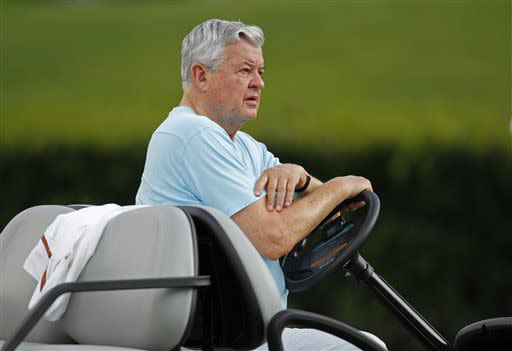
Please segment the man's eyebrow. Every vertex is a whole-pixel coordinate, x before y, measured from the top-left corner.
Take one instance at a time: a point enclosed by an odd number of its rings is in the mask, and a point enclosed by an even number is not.
[[[249,65],[251,68],[256,66],[255,65],[253,62],[252,62],[245,60],[244,60],[243,64]],[[265,69],[265,65],[262,65],[260,68],[260,70],[264,70]]]

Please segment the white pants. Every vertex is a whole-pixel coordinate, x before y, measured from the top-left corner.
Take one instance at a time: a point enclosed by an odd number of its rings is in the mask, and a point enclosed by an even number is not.
[[[282,336],[283,345],[285,351],[359,351],[361,350],[344,340],[322,331],[314,329],[290,328],[284,328]],[[384,347],[386,347],[385,343],[377,337],[367,332],[362,332]],[[266,343],[253,351],[268,351],[268,345]]]

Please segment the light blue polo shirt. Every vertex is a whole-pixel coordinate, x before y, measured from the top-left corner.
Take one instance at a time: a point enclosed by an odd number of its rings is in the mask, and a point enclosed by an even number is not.
[[[226,131],[216,123],[204,116],[197,115],[192,108],[181,106],[173,109],[167,118],[154,132],[149,143],[144,170],[136,197],[136,204],[152,205],[157,204],[188,205],[205,205],[218,209],[229,217],[254,202],[265,196],[264,192],[259,196],[254,196],[254,187],[261,173],[266,169],[280,164],[278,160],[265,146],[244,132],[238,131],[233,142]],[[285,286],[284,276],[278,260],[271,260],[262,256],[276,282],[284,308],[286,308],[288,291]]]

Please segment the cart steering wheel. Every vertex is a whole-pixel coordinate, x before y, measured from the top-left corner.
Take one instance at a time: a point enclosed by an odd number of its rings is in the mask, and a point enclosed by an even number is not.
[[[301,242],[286,256],[282,263],[287,288],[291,291],[303,291],[321,282],[344,266],[357,255],[360,248],[369,235],[378,217],[380,209],[380,201],[375,193],[365,190],[354,198],[348,199],[341,203]],[[351,221],[345,223],[341,216],[334,219],[331,218],[337,214],[348,204],[357,201],[365,201],[367,205],[355,211],[358,212]],[[312,241],[319,231],[323,232],[320,239],[313,245],[305,247],[306,241]]]

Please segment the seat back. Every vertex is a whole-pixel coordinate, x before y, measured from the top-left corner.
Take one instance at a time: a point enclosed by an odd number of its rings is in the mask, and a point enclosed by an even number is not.
[[[45,230],[58,215],[73,211],[73,210],[64,206],[35,206],[20,213],[12,219],[2,232],[0,238],[0,339],[5,340],[28,313],[28,305],[37,283],[23,268],[23,264],[30,252],[40,239]],[[57,325],[42,319],[27,336],[26,341],[49,343],[68,343],[73,341]]]
[[[76,342],[87,344],[112,345],[153,350],[169,350],[180,344],[190,334],[195,308],[197,292],[193,289],[154,289],[146,290],[104,291],[72,294],[66,311],[60,321],[52,323],[42,319],[25,340],[34,342],[58,344]],[[195,276],[198,272],[197,249],[194,226],[189,216],[177,208],[168,206],[152,206],[123,213],[111,220],[105,229],[94,254],[79,277],[79,281]],[[39,206],[26,210],[14,218],[0,235],[2,252],[0,257],[2,266],[1,316],[2,320],[1,338],[5,340],[26,314],[29,300],[36,285],[36,281],[21,268],[24,261],[45,230],[58,214],[74,211],[64,206]]]
[[[59,323],[65,331],[79,343],[90,344],[112,345],[153,350],[171,349],[186,339],[191,328],[195,311],[197,290],[193,289],[176,288],[168,289],[134,290],[95,292],[73,294],[66,311]],[[176,277],[191,277],[198,275],[198,263],[196,237],[193,223],[185,213],[177,208],[169,206],[152,206],[126,212],[112,219],[105,229],[97,249],[80,276],[81,281]]]
[[[252,349],[261,345],[266,339],[265,333],[266,327],[272,317],[278,312],[283,309],[279,293],[273,278],[262,258],[247,237],[231,219],[218,210],[203,206],[195,207],[179,207],[192,217],[198,234],[198,239],[200,263],[200,274],[211,275],[213,280],[212,294],[213,304],[213,346],[218,347],[229,347],[237,349]],[[205,313],[202,311],[196,315],[196,321],[192,336],[185,345],[190,346],[200,346],[201,327]]]

